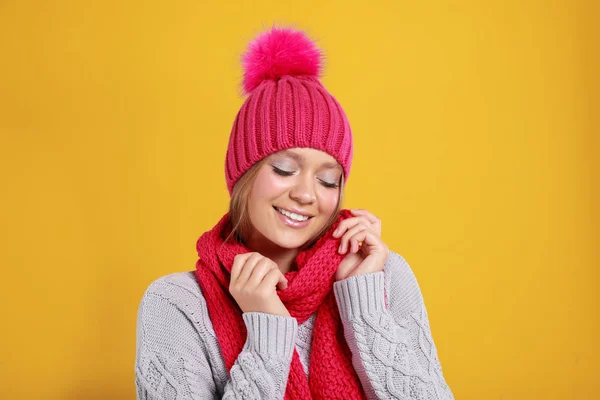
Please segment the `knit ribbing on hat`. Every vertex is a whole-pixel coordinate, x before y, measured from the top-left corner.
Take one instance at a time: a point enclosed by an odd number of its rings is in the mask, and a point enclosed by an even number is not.
[[[343,167],[345,180],[348,180],[353,153],[351,130],[345,113],[335,98],[327,92],[317,79],[285,76],[278,80],[266,80],[250,94],[236,116],[230,138],[226,158],[226,179],[230,195],[236,182],[250,167],[263,158],[278,151],[296,147],[317,149],[332,155]]]

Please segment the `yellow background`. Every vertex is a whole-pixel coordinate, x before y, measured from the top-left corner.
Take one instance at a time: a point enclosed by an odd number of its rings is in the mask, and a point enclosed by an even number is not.
[[[301,2],[101,1],[4,1],[0,2],[0,154],[2,217],[2,264],[0,399],[134,399],[135,322],[138,304],[148,283],[165,274],[195,269],[195,240],[226,211],[228,198],[223,169],[226,146],[234,116],[241,105],[239,55],[253,36],[274,22],[291,23],[314,36],[327,55],[324,84],[346,109],[355,135],[355,156],[345,206],[366,208],[382,218],[386,243],[407,259],[420,282],[445,378],[458,399],[599,399],[598,361],[600,357],[598,167],[598,6],[591,1],[407,1],[363,2],[306,0]]]

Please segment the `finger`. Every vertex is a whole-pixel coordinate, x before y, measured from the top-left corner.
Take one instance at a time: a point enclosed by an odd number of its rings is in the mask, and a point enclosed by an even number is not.
[[[336,280],[340,280],[345,279],[352,270],[362,263],[362,260],[360,259],[353,263],[348,263],[346,258],[338,267],[337,271],[336,272]]]
[[[345,219],[339,223],[338,227],[334,233],[334,236],[341,236],[344,232],[345,231],[362,222],[366,224],[370,224],[369,220],[366,217],[362,216],[356,216],[358,217],[354,217]]]
[[[245,286],[252,273],[252,271],[258,262],[259,261],[264,258],[261,254],[255,252],[247,259],[243,266],[239,276],[236,283],[241,284]]]
[[[235,256],[230,276],[230,282],[233,283],[237,282],[238,279],[243,267],[247,260],[253,253],[254,252],[249,252],[247,253],[239,254]]]
[[[358,216],[365,216],[371,223],[375,223],[377,219],[372,213],[364,209],[352,209],[351,211],[353,215]]]
[[[357,238],[362,242],[361,248],[364,249],[367,255],[371,255],[375,253],[387,253],[387,247],[380,237],[376,233],[371,230],[373,229],[368,229],[360,233],[363,234],[364,232],[364,237]]]
[[[369,220],[365,216],[355,217],[346,219],[340,222],[333,234],[333,237],[339,237],[343,235],[347,230],[355,226],[360,223],[370,224]]]
[[[361,247],[360,244],[361,243],[366,240],[367,232],[366,230],[358,233],[351,237],[349,241],[350,245],[350,252],[353,253],[357,253]]]
[[[351,211],[353,215],[362,216],[366,217],[368,219],[370,223],[374,225],[375,229],[375,231],[379,234],[381,234],[381,220],[369,211],[362,209],[352,209]]]
[[[354,226],[345,233],[341,239],[341,242],[339,250],[340,254],[344,254],[349,248],[349,241],[351,237],[355,235],[359,232],[370,229],[369,224],[365,224],[364,222],[362,223]]]
[[[348,240],[348,251],[351,253],[356,253],[360,250],[361,244],[361,243],[365,241],[368,230],[369,229],[365,229],[365,230],[360,231],[351,236]]]
[[[277,269],[273,269],[268,272],[264,277],[259,285],[256,290],[266,290],[275,286],[279,286],[282,290],[287,288],[287,280],[278,268]]]
[[[371,224],[366,225],[358,225],[347,232],[342,240],[347,239],[345,242],[345,246],[347,246],[343,249],[353,253],[359,252],[358,251],[365,243],[372,246],[381,243],[381,239],[379,235],[375,232]],[[360,228],[363,226],[364,229]]]
[[[279,271],[280,273],[277,284],[278,287],[283,290],[287,289],[288,285],[288,280],[281,271]]]
[[[262,281],[264,277],[271,269],[279,269],[274,262],[267,258],[263,258],[258,261],[253,269],[251,274],[245,286],[246,289],[252,289],[258,287]]]

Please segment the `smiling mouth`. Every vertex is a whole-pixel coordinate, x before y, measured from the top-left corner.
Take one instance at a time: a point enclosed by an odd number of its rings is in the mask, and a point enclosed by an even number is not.
[[[307,216],[294,213],[274,206],[273,208],[278,212],[294,221],[301,222],[307,221],[308,219],[312,218],[311,216]]]

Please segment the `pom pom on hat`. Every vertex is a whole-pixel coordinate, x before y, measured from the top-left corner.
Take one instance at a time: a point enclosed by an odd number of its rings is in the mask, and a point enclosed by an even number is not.
[[[298,76],[302,75],[320,78],[322,67],[322,52],[304,32],[288,28],[274,28],[261,34],[250,43],[246,52],[242,57],[242,62],[244,71],[243,88],[245,93],[249,94],[265,80],[270,79],[275,80],[286,75]]]

